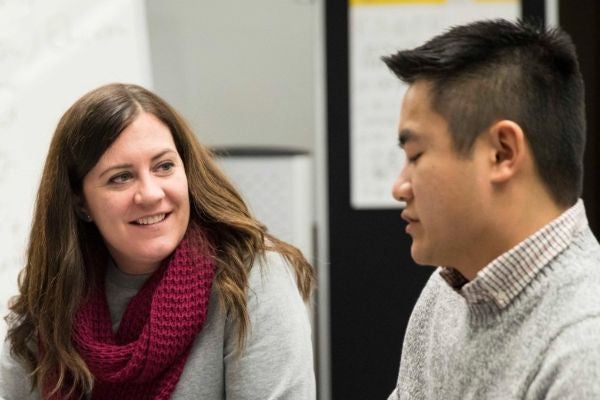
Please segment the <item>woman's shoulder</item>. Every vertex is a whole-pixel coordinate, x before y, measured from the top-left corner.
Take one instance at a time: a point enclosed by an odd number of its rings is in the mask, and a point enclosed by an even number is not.
[[[297,292],[299,296],[295,274],[293,268],[289,263],[279,252],[268,250],[261,255],[257,256],[249,273],[249,290],[285,292]]]
[[[5,339],[0,350],[0,399],[39,399],[40,397],[37,390],[31,391],[31,382],[29,378],[29,374],[26,370],[22,363],[15,359],[11,353],[9,341]]]

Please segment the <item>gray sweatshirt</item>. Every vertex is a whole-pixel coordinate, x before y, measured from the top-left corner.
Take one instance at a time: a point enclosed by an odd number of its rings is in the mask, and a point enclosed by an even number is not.
[[[220,310],[217,294],[213,287],[206,323],[195,342],[181,377],[171,398],[175,400],[199,399],[214,400],[252,400],[284,399],[289,400],[316,399],[310,322],[307,308],[298,291],[293,271],[277,253],[267,253],[266,265],[257,264],[252,268],[249,279],[248,308],[251,324],[251,331],[247,340],[245,352],[240,358],[236,353],[236,333],[233,322]],[[114,327],[117,327],[128,302],[137,292],[147,277],[126,275],[114,267],[109,267],[106,283],[107,297]],[[25,371],[9,354],[6,342],[0,360],[0,398],[6,400],[39,399],[39,393],[29,391],[30,384]]]
[[[600,399],[600,246],[587,225],[582,204],[578,205],[510,253],[506,253],[489,269],[459,289],[452,287],[444,277],[448,270],[439,269],[431,276],[416,305],[410,320],[405,339],[397,387],[388,399],[501,400],[522,399],[585,400]]]

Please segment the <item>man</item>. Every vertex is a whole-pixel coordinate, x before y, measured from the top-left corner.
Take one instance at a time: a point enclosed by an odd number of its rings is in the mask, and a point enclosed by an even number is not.
[[[418,47],[383,58],[385,63],[401,80],[409,84],[400,115],[399,142],[408,159],[392,189],[395,199],[407,203],[401,217],[407,221],[406,231],[412,238],[411,255],[418,264],[441,265],[432,275],[414,308],[405,337],[397,387],[388,399],[600,399],[600,246],[589,228],[581,199],[585,136],[584,89],[573,44],[567,34],[557,29],[546,30],[525,24],[494,19],[456,27]]]

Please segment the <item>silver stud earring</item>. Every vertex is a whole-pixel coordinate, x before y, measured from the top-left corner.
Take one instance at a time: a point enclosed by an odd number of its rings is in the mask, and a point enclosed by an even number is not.
[[[77,209],[77,214],[79,217],[79,218],[85,222],[92,222],[92,218],[90,214],[88,214],[85,210],[81,209],[79,209],[78,211]]]

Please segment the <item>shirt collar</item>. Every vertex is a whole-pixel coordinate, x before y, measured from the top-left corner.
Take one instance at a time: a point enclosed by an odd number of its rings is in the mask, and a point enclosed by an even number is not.
[[[532,281],[540,270],[551,260],[568,247],[575,233],[587,224],[583,202],[580,198],[576,204],[564,212],[558,217],[508,251],[502,254],[479,271],[473,280],[469,281],[455,269],[442,267],[440,271],[440,276],[470,304],[494,303],[498,308],[503,309]]]

